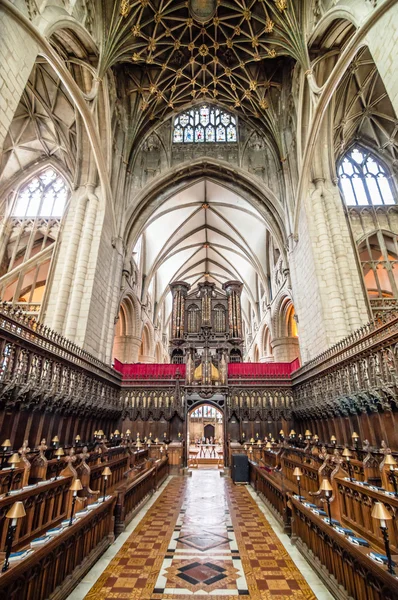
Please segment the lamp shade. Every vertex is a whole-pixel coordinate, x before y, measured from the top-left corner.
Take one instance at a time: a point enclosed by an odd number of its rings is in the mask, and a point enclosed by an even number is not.
[[[352,439],[357,440],[359,439],[359,435],[354,431],[352,435]]]
[[[6,439],[2,444],[1,446],[4,448],[8,448],[11,447],[11,443],[9,439]]]
[[[54,438],[52,440],[53,443],[58,443],[59,441],[59,440],[58,436],[54,436]]]
[[[130,435],[131,434],[131,430],[129,429],[127,429],[126,432],[127,435]]]
[[[296,433],[294,429],[291,430],[289,435],[291,436],[296,435]]]
[[[75,439],[76,441],[80,441],[81,438],[80,435],[76,435]]]
[[[333,491],[333,489],[328,479],[324,478],[322,482],[320,487],[320,491],[328,492]]]
[[[103,436],[104,436],[104,434],[103,430],[99,430],[98,433],[98,435]]]
[[[65,455],[65,453],[62,447],[58,449],[57,449],[55,453],[55,456],[60,457]]]
[[[103,471],[102,472],[102,476],[110,476],[112,473],[110,468],[109,467],[105,467]]]
[[[265,445],[266,449],[272,449],[272,446],[271,442],[267,442],[266,447]]]
[[[376,502],[373,507],[372,510],[371,516],[376,519],[379,520],[383,520],[385,521],[393,519],[391,515],[383,503],[379,502]]]
[[[284,431],[282,430],[280,430],[279,434],[282,436],[284,436]]]
[[[352,453],[351,452],[348,448],[345,448],[343,451],[342,455],[344,458],[348,458],[352,457]]]
[[[393,456],[391,454],[387,454],[385,458],[384,464],[388,466],[393,466],[397,465],[397,463]]]
[[[71,491],[79,491],[83,489],[83,487],[80,479],[75,479],[71,485],[70,490]]]
[[[15,453],[8,459],[8,463],[12,465],[16,465],[17,464],[20,462],[20,457],[18,453]]]
[[[24,507],[23,502],[19,501],[13,504],[6,514],[6,518],[11,519],[16,519],[21,518],[26,516],[25,508]]]
[[[330,439],[331,442],[336,442],[337,440],[335,436],[333,434]]]
[[[301,477],[303,474],[300,468],[298,467],[296,467],[293,472],[293,476],[297,477]]]
[[[119,430],[115,430],[114,435],[116,435],[116,436],[120,435],[120,431]]]
[[[305,432],[305,436],[310,436],[313,434],[307,429]]]

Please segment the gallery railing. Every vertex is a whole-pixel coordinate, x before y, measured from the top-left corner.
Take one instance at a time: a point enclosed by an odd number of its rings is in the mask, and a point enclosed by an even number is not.
[[[16,407],[39,411],[47,410],[83,416],[88,415],[116,419],[121,415],[120,386],[120,376],[113,369],[49,328],[6,304],[1,304],[0,309],[0,404],[9,410]]]
[[[395,408],[398,404],[398,314],[395,310],[385,313],[379,318],[364,326],[300,368],[292,374],[293,394],[293,414],[297,419],[320,418],[355,415],[368,412],[378,412]]]

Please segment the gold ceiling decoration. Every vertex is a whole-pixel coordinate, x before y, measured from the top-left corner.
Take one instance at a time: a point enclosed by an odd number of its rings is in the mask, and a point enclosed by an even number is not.
[[[133,125],[131,131],[133,138],[141,134],[150,120],[163,120],[173,111],[180,111],[193,101],[214,100],[232,110],[236,109],[248,119],[259,119],[274,136],[279,130],[271,113],[277,108],[284,61],[287,56],[301,63],[307,69],[310,65],[301,23],[300,4],[297,0],[119,0],[119,3],[102,0],[104,12],[108,12],[108,31],[99,66],[99,76],[103,76],[107,69],[123,64],[123,73],[128,77],[127,92],[130,97]]]

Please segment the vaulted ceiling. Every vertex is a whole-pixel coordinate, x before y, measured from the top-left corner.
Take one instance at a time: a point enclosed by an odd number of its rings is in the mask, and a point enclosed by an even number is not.
[[[261,122],[274,135],[278,134],[274,115],[278,110],[278,93],[283,75],[283,63],[288,58],[306,63],[307,51],[300,21],[300,4],[291,0],[122,0],[111,3],[103,0],[109,28],[99,68],[99,76],[111,66],[124,65],[119,71],[128,80],[126,92],[130,97],[135,131],[152,121],[161,119],[197,99],[209,99],[236,110],[244,116]]]
[[[258,301],[257,292],[260,282],[263,289],[267,289],[267,274],[265,274],[267,229],[264,219],[250,203],[235,193],[209,180],[205,179],[170,198],[159,207],[148,221],[143,233],[145,238],[143,271],[146,275],[146,285],[159,307],[166,298],[166,314],[171,307],[168,285],[172,280],[184,280],[194,286],[201,281],[212,281],[219,287],[227,280],[238,279],[244,283],[242,306],[245,313],[249,314],[250,306],[256,313],[256,306]]]

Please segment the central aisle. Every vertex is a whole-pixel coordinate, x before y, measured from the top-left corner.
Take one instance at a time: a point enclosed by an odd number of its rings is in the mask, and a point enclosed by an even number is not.
[[[245,487],[233,485],[231,481],[220,476],[218,472],[210,470],[200,470],[193,473],[192,478],[173,478],[155,503],[87,595],[86,600],[135,599],[157,600],[202,597],[224,600],[244,596],[254,599],[280,600],[284,599],[315,600],[315,596],[294,564]]]

